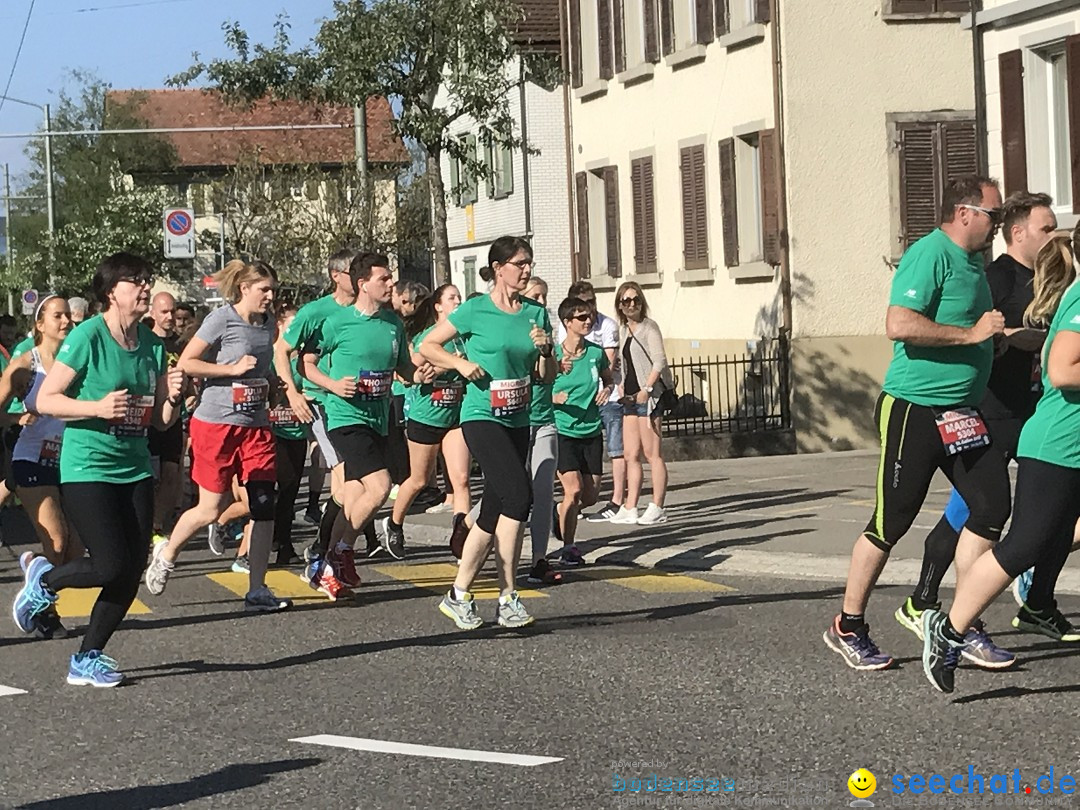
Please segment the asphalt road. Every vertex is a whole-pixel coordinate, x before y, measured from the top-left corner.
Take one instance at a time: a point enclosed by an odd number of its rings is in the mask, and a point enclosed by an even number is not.
[[[1076,733],[1077,652],[1028,636],[1000,631],[997,640],[1021,653],[1022,663],[1009,672],[988,673],[962,668],[952,697],[935,693],[922,677],[917,640],[888,616],[907,589],[884,586],[870,608],[876,638],[901,661],[896,670],[880,673],[854,673],[820,639],[839,602],[840,583],[713,572],[673,573],[603,564],[570,573],[566,583],[525,600],[538,621],[531,629],[460,632],[436,610],[438,592],[453,570],[441,548],[416,548],[404,566],[378,558],[362,567],[365,582],[355,605],[302,599],[290,613],[245,617],[229,577],[210,579],[224,568],[200,543],[186,555],[163,597],[139,593],[146,611],[129,617],[109,648],[130,676],[130,685],[108,691],[68,687],[63,680],[76,640],[30,641],[9,623],[0,638],[0,807],[64,810],[173,807],[374,808],[549,808],[751,806],[847,807],[847,775],[863,766],[877,776],[874,806],[961,806],[969,797],[893,794],[894,777],[975,772],[988,776],[1020,769],[1019,789],[1045,774],[1080,776],[1080,745]],[[8,604],[16,586],[15,549],[0,549],[0,597]],[[554,759],[537,765],[445,758],[479,752]],[[1014,606],[1004,597],[987,615],[991,628],[1006,628]],[[1009,795],[1029,807],[1072,803],[1072,796]],[[299,741],[314,735],[339,735],[364,751]],[[654,773],[659,790],[669,778],[672,792],[646,792]],[[390,751],[399,743],[446,750]],[[1065,612],[1077,614],[1080,598],[1064,597]],[[480,613],[490,620],[495,602],[483,600]],[[986,794],[969,796],[974,805],[993,801]]]

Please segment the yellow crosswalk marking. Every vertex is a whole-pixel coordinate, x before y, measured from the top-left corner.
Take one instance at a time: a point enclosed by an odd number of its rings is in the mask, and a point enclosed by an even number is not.
[[[593,579],[648,593],[730,592],[737,590],[732,587],[696,577],[630,568],[594,568],[590,567],[576,572]]]
[[[306,584],[295,572],[281,570],[267,572],[265,580],[266,584],[276,596],[300,600],[304,599],[325,601],[326,597]],[[244,597],[249,591],[249,578],[247,573],[229,572],[206,574],[207,578],[224,587],[239,596]]]
[[[457,573],[457,567],[447,563],[428,563],[424,564],[396,564],[377,566],[375,570],[385,575],[401,581],[409,582],[417,587],[439,593],[445,593],[453,583]],[[496,580],[492,578],[478,578],[473,586],[472,592],[475,599],[497,599],[499,595],[499,588]],[[547,598],[549,594],[536,590],[518,588],[518,594],[523,598]]]
[[[89,589],[65,589],[60,591],[56,607],[61,618],[89,617],[100,592],[99,587]],[[151,612],[149,607],[137,598],[128,610],[128,614],[146,614]]]

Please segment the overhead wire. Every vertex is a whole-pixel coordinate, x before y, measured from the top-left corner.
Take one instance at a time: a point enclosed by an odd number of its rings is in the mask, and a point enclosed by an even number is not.
[[[8,93],[21,55],[27,32],[35,6],[36,0],[30,0],[30,4],[20,38],[10,73],[3,91],[0,95],[0,111],[2,111]]]

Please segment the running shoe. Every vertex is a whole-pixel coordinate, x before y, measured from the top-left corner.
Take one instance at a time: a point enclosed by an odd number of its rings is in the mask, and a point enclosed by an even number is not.
[[[534,619],[527,611],[519,599],[518,593],[514,591],[506,597],[506,602],[500,597],[498,606],[497,617],[498,625],[513,628],[526,626],[533,623]]]
[[[424,512],[432,515],[449,513],[453,511],[453,504],[445,501],[429,507]]]
[[[882,653],[869,635],[869,626],[864,626],[861,632],[841,633],[838,615],[823,635],[824,642],[833,650],[842,656],[848,666],[857,670],[881,670],[891,667],[895,661],[892,657]]]
[[[639,518],[637,508],[629,509],[624,506],[620,508],[619,512],[610,519],[610,523],[622,525],[635,525],[639,522]]]
[[[34,618],[50,608],[57,601],[57,596],[46,589],[40,579],[53,567],[45,557],[34,557],[29,561],[24,572],[24,584],[17,593],[13,602],[12,612],[15,623],[25,634],[34,631]]]
[[[249,591],[245,598],[245,610],[260,612],[271,612],[283,610],[291,607],[292,603],[291,599],[276,597],[265,584],[252,591]]]
[[[319,526],[321,521],[322,513],[319,508],[309,508],[305,511],[303,519],[307,523],[314,526]]]
[[[1026,603],[1030,590],[1032,584],[1034,567],[1027,570],[1014,579],[1012,585],[1012,591],[1014,599],[1018,605],[1022,607]]]
[[[965,635],[965,645],[961,650],[961,654],[964,659],[981,668],[990,669],[1004,669],[1013,665],[1016,660],[1015,654],[996,645],[986,631],[982,619],[977,619]]]
[[[947,614],[935,609],[928,609],[923,612],[924,647],[922,659],[924,674],[933,686],[941,692],[950,693],[954,691],[955,672],[964,643],[950,641],[943,632],[948,620]]]
[[[30,562],[35,556],[34,552],[29,550],[22,553],[19,558],[20,570],[25,573],[26,569]]]
[[[924,611],[915,609],[911,598],[909,597],[905,601],[897,610],[894,615],[898,622],[904,627],[912,632],[921,640],[923,640],[922,615]],[[940,603],[937,603],[931,607],[934,609],[940,609]]]
[[[589,515],[584,518],[587,522],[608,522],[620,511],[621,506],[609,501],[602,509]]]
[[[1059,642],[1072,643],[1080,642],[1080,631],[1055,607],[1049,610],[1041,612],[1032,611],[1026,604],[1021,606],[1016,617],[1011,622],[1013,627],[1026,632],[1040,634]]]
[[[449,539],[449,547],[451,552],[455,559],[460,560],[463,553],[464,544],[471,528],[467,525],[464,514],[459,514],[455,516],[451,533]]]
[[[174,569],[175,564],[167,561],[162,557],[162,553],[168,544],[159,544],[153,548],[150,562],[145,572],[144,579],[146,585],[151,594],[158,595],[164,592],[169,576]]]
[[[565,566],[579,566],[588,564],[576,544],[563,549],[560,558],[561,564]]]
[[[224,555],[226,538],[225,527],[213,521],[208,528],[208,545],[211,552],[216,556],[220,556]]]
[[[555,585],[561,583],[562,579],[562,574],[551,567],[547,559],[541,558],[535,562],[527,579],[527,583],[534,584]]]
[[[311,587],[327,596],[330,601],[352,598],[353,592],[336,577],[332,565],[316,561],[309,564],[303,572],[303,578]],[[321,573],[314,579],[316,566],[321,567]]]
[[[391,527],[391,519],[388,517],[380,520],[378,525],[382,538],[382,547],[392,557],[397,560],[405,560],[404,535],[402,527]]]
[[[366,540],[365,553],[367,558],[372,558],[382,551],[382,546],[377,537],[373,525],[369,524],[365,529],[365,542]]]
[[[77,653],[71,656],[67,678],[67,683],[71,685],[107,688],[119,686],[124,680],[124,675],[118,669],[118,662],[97,649],[83,653]]]
[[[349,588],[355,588],[361,586],[361,579],[355,565],[354,550],[350,547],[346,546],[330,552],[327,558],[336,573],[338,579]]]
[[[33,617],[33,634],[41,640],[64,639],[68,638],[68,630],[62,623],[59,615],[54,605],[50,605],[47,609]]]
[[[246,574],[250,574],[250,567],[249,560],[247,555],[240,555],[235,558],[231,566],[231,571],[235,573]]]
[[[666,510],[654,503],[650,502],[644,512],[637,521],[639,525],[653,525],[667,522]]]
[[[441,601],[438,607],[441,612],[452,620],[460,629],[467,630],[477,629],[482,626],[483,621],[476,610],[474,597],[470,593],[466,593],[465,599],[459,600],[454,599],[454,592],[452,587]]]

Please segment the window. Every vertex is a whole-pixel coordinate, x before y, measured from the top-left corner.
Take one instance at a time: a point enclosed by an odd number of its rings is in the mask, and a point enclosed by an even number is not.
[[[463,268],[465,298],[476,292],[476,281],[477,277],[476,266],[476,256],[466,257],[462,260]]]
[[[704,269],[709,266],[708,247],[708,226],[706,196],[705,153],[704,145],[695,145],[682,148],[680,152],[680,177],[682,201],[684,270]]]
[[[721,141],[719,147],[722,216],[725,266],[732,267],[761,263],[779,265],[779,190],[775,172],[775,130],[766,130],[741,135]]]
[[[488,198],[501,199],[508,197],[513,191],[513,151],[509,148],[499,144],[487,144],[485,148],[485,164],[489,172],[486,185]]]
[[[449,193],[455,205],[462,207],[476,202],[478,198],[478,184],[475,172],[466,164],[455,158],[451,158],[450,167],[450,186]],[[475,160],[476,152],[476,139],[475,135],[470,134],[465,136],[465,154]]]
[[[581,278],[592,277],[594,269],[611,277],[620,277],[622,273],[619,225],[618,184],[618,169],[614,165],[577,173],[575,177],[578,236],[578,273]]]
[[[1071,212],[1073,203],[1068,92],[1068,62],[1063,41],[1049,47],[1029,51],[1023,61],[1022,90],[1023,108],[1013,112],[1023,117],[1025,133],[1025,155],[1027,187],[1044,190],[1053,197],[1056,209],[1062,212]]]
[[[631,160],[631,186],[633,210],[634,247],[635,257],[635,272],[639,274],[657,273],[657,257],[653,170],[653,160],[650,156]]]
[[[952,19],[970,12],[971,8],[970,0],[885,0],[883,9],[885,17],[910,17],[914,18],[929,17]]]

